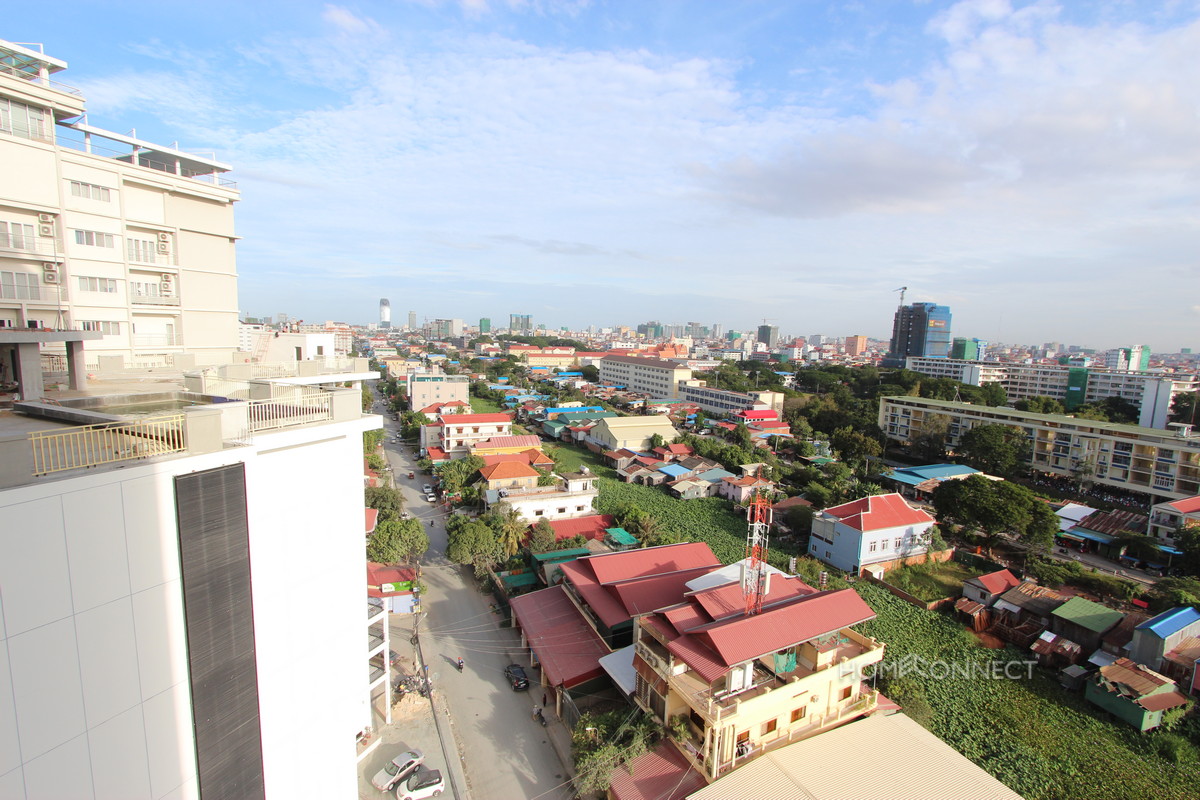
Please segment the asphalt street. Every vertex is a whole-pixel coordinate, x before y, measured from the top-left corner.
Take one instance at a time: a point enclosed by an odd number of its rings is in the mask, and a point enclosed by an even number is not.
[[[444,702],[467,786],[459,787],[461,798],[568,798],[574,795],[566,781],[568,776],[549,739],[551,733],[564,734],[563,728],[543,728],[531,718],[533,705],[541,702],[541,691],[537,686],[538,671],[532,670],[513,629],[499,627],[499,617],[490,610],[492,599],[477,589],[470,571],[446,561],[446,509],[427,502],[419,489],[433,477],[417,472],[411,481],[407,473],[417,470],[414,450],[392,441],[399,423],[385,417],[385,450],[407,510],[427,528],[431,548],[422,560],[422,579],[426,586],[419,626],[419,645],[435,689],[435,701]],[[409,643],[414,619],[398,617],[393,621],[393,648],[416,662],[416,646]],[[503,674],[504,665],[515,662],[525,666],[534,684],[529,692],[513,692]],[[429,750],[437,748],[437,741],[412,743]],[[466,666],[460,674],[454,663],[461,655]],[[550,726],[562,726],[552,719]]]

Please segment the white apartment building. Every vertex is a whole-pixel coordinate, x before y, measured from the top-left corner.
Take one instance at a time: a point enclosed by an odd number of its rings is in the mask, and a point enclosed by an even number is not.
[[[695,404],[708,413],[727,415],[739,410],[771,410],[782,411],[784,394],[770,391],[744,393],[705,386],[705,381],[691,380],[679,384],[679,398],[686,402]]]
[[[691,379],[691,370],[678,362],[662,359],[631,356],[615,356],[609,355],[599,360],[600,379],[603,384],[625,386],[628,390],[663,399],[679,397],[679,382]]]
[[[906,369],[934,377],[949,378],[969,385],[980,386],[986,383],[998,383],[1005,389],[1009,402],[1039,396],[1049,397],[1064,403],[1068,411],[1080,405],[1101,402],[1110,397],[1122,398],[1140,409],[1139,424],[1144,427],[1166,428],[1172,399],[1177,393],[1198,391],[1200,384],[1196,375],[1172,375],[1159,372],[1146,372],[1052,365],[1016,364],[936,358],[910,357],[906,359]]]
[[[1092,483],[1145,493],[1158,500],[1179,500],[1200,494],[1200,437],[1191,433],[1190,426],[1182,426],[1173,431],[1080,419],[1062,415],[1038,414],[1000,407],[991,407],[912,397],[885,397],[880,400],[878,423],[889,439],[908,444],[930,417],[943,416],[949,418],[948,444],[955,445],[966,431],[983,424],[1001,424],[1021,429],[1031,444],[1030,467],[1036,471],[1070,477],[1083,476]]]
[[[298,326],[299,333],[320,334],[330,334],[333,338],[333,355],[340,357],[349,356],[353,348],[354,334],[353,330],[348,323],[329,321],[322,324],[302,324]]]
[[[373,616],[369,639],[386,625],[386,615],[364,606],[362,434],[381,425],[378,417],[362,415],[359,388],[320,389],[274,385],[263,400],[211,403],[204,396],[180,393],[171,400],[177,408],[134,419],[98,416],[104,409],[34,404],[38,417],[0,412],[0,621],[0,798],[155,798],[347,797],[356,794],[358,738],[372,720],[362,625]]]
[[[80,92],[51,78],[67,64],[30,46],[0,41],[0,244],[0,327],[97,331],[104,337],[87,349],[90,358],[105,366],[170,364],[189,352],[199,364],[224,363],[238,346],[237,283],[233,203],[240,198],[235,184],[223,177],[231,168],[215,160],[94,127],[85,121],[85,101]],[[46,354],[61,355],[63,350],[47,345]]]
[[[504,413],[488,413],[486,414],[440,414],[434,422],[421,428],[421,447],[424,452],[435,447],[452,456],[459,457],[467,456],[471,447],[492,438],[510,436],[512,432],[512,416]]]

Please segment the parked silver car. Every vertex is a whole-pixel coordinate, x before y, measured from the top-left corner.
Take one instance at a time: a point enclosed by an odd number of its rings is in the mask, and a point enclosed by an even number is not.
[[[424,762],[424,754],[419,750],[414,749],[409,751],[402,752],[385,765],[372,779],[372,785],[382,791],[389,791],[418,768]]]

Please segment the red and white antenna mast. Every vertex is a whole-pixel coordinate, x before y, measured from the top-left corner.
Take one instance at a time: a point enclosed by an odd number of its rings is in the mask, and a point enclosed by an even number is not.
[[[768,589],[768,568],[767,564],[768,538],[773,512],[770,504],[765,495],[757,493],[752,497],[748,510],[748,528],[745,559],[743,563],[742,586],[745,602],[745,611],[747,616],[759,613]]]

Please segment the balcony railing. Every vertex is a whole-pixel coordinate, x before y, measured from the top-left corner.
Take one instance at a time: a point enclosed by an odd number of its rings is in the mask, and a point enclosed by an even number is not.
[[[106,423],[82,427],[64,431],[38,431],[29,435],[33,453],[35,475],[40,476],[66,470],[144,458],[185,451],[187,447],[183,414],[174,414],[124,423]]]
[[[132,334],[132,343],[134,347],[152,347],[175,346],[182,346],[182,335],[178,334],[162,333],[157,333],[153,334]]]
[[[249,419],[251,432],[259,432],[297,425],[332,420],[332,399],[329,394],[321,393],[302,394],[298,392],[293,397],[276,399],[249,401]]]
[[[135,305],[170,306],[180,306],[180,298],[168,296],[151,296],[131,295],[131,303]]]
[[[53,237],[27,236],[8,234],[0,234],[0,254],[22,257],[32,254],[42,257],[61,260],[63,256],[63,246]]]
[[[40,73],[26,70],[10,64],[0,63],[0,73],[8,75],[82,98],[82,92],[78,88],[44,77]]]

